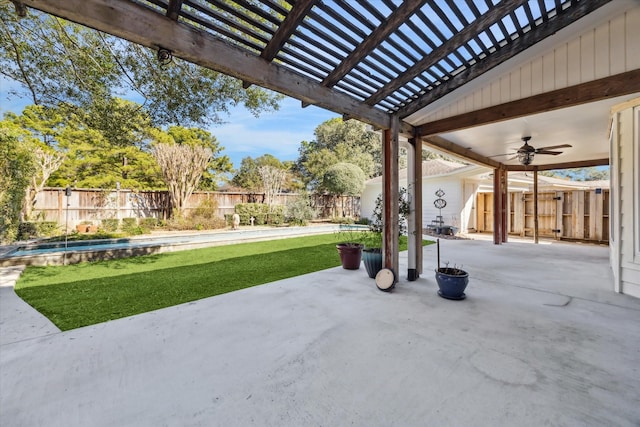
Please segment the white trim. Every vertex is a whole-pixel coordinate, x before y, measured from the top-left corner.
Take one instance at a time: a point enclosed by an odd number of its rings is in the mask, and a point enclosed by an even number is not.
[[[638,106],[633,109],[634,120],[633,118],[633,157],[635,160],[633,169],[633,186],[634,188],[633,193],[634,197],[633,220],[634,246],[634,263],[640,264],[640,106]]]

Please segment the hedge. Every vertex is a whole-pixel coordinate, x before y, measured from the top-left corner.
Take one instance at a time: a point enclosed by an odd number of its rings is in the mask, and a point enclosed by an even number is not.
[[[268,205],[259,203],[245,203],[235,205],[235,211],[240,217],[240,225],[251,225],[250,218],[255,217],[254,225],[278,225],[284,223],[284,206],[280,205],[272,206],[270,211]]]

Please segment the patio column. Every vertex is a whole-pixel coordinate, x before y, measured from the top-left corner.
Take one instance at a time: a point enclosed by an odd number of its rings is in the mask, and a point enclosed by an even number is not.
[[[507,208],[508,204],[507,183],[507,170],[502,168],[498,168],[494,170],[493,179],[493,226],[494,244],[499,244],[507,242]]]
[[[399,144],[398,140],[399,128],[399,118],[395,115],[391,117],[391,128],[384,131],[383,150],[383,240],[382,248],[383,260],[383,268],[392,269],[397,280],[399,266],[398,255],[398,236],[399,206],[398,202],[399,192],[398,164]]]
[[[422,175],[421,144],[420,139],[412,138],[408,140],[410,145],[408,152],[408,196],[410,211],[408,219],[408,280],[413,281],[417,279],[422,272]]]
[[[493,178],[493,230],[494,244],[498,245],[502,243],[501,230],[502,225],[501,216],[502,207],[501,186],[501,170],[498,168],[494,169]]]
[[[502,243],[506,243],[508,240],[508,222],[509,214],[508,181],[508,171],[505,169],[501,169],[501,188],[502,208],[501,213],[502,229],[501,227],[502,232],[501,239]]]
[[[534,239],[534,243],[537,244],[539,243],[539,234],[538,211],[538,171],[537,167],[534,167],[533,174],[533,183],[534,201],[533,199],[534,205],[534,228],[533,233]]]

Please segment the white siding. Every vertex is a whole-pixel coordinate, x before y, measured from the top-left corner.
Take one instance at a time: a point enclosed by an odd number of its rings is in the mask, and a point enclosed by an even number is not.
[[[446,201],[447,205],[441,212],[446,225],[451,225],[459,227],[463,224],[462,220],[463,210],[465,206],[463,199],[463,180],[459,177],[449,176],[439,178],[427,177],[423,178],[423,189],[422,193],[423,209],[423,226],[425,227],[430,224],[439,214],[439,210],[434,206],[434,202],[437,197],[435,193],[438,189],[442,189],[446,193],[442,198]],[[382,193],[382,186],[381,182],[375,182],[366,184],[361,200],[361,216],[371,219],[377,196]],[[400,187],[406,187],[406,180],[400,180]]]
[[[611,262],[613,270],[616,290],[636,297],[640,297],[640,153],[639,143],[640,137],[640,100],[636,100],[634,105],[629,105],[625,108],[613,114],[612,169],[612,176],[616,176],[612,181],[611,216],[614,221],[611,251]]]
[[[421,120],[431,121],[453,116],[546,92],[556,90],[633,70],[640,69],[640,38],[639,34],[640,22],[640,6],[637,6],[595,27],[576,35],[568,41],[556,45],[552,50],[534,57],[527,62],[495,78],[473,92],[440,107]]]

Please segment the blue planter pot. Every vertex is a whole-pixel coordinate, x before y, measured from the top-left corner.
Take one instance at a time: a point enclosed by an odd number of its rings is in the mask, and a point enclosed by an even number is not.
[[[369,249],[364,249],[362,257],[367,273],[370,278],[375,278],[377,274],[382,268],[382,254],[381,249],[377,248],[371,248]]]
[[[465,298],[466,296],[464,292],[468,283],[469,277],[466,271],[455,268],[450,268],[440,268],[436,270],[436,280],[439,287],[438,295],[447,299],[460,300]]]

